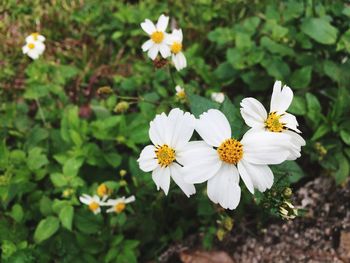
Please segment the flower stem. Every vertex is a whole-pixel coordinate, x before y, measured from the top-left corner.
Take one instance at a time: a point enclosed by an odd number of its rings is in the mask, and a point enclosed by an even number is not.
[[[48,127],[46,126],[48,126],[46,121],[45,116],[42,109],[39,99],[35,99],[39,112],[39,113],[44,124],[44,126]]]

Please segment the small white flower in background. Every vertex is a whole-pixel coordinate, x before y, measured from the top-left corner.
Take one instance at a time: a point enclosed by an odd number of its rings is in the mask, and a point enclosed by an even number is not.
[[[223,103],[225,99],[225,97],[224,93],[220,92],[213,92],[211,95],[211,99],[216,102],[221,103]]]
[[[97,214],[101,212],[101,206],[104,205],[103,203],[97,195],[92,196],[86,195],[88,194],[83,194],[83,195],[79,197],[79,199],[83,204],[88,205],[88,208],[95,214]]]
[[[291,138],[292,146],[290,150],[290,154],[287,160],[294,160],[300,156],[301,146],[305,146],[305,140],[297,133],[301,133],[298,128],[298,123],[295,116],[286,112],[290,105],[293,99],[293,91],[287,86],[282,87],[282,83],[280,81],[276,81],[273,88],[270,107],[270,112],[268,115],[265,108],[259,101],[254,98],[246,98],[241,101],[241,114],[247,125],[251,127],[251,132],[260,131],[264,131],[288,134]]]
[[[157,56],[159,51],[164,59],[171,55],[170,48],[167,44],[168,39],[168,35],[165,31],[168,25],[169,17],[162,14],[159,18],[156,25],[151,21],[147,18],[141,25],[142,28],[151,38],[142,45],[143,52],[148,51],[148,55],[153,61]]]
[[[28,56],[34,60],[38,59],[40,55],[42,55],[45,49],[45,46],[43,42],[44,42],[45,38],[37,33],[34,33],[26,37],[26,43],[22,48],[22,50],[23,54],[27,54]]]
[[[36,33],[33,33],[26,37],[25,42],[26,40],[26,43],[34,42],[36,41],[43,42],[45,41],[45,37],[44,36],[39,34],[40,33],[34,32]]]
[[[184,180],[189,183],[201,183],[207,181],[207,192],[209,199],[215,203],[219,203],[224,209],[235,209],[239,203],[240,199],[241,191],[239,184],[239,178],[241,177],[249,191],[254,194],[254,187],[262,192],[272,187],[274,179],[273,174],[267,164],[279,164],[286,160],[289,154],[290,142],[290,136],[279,133],[265,133],[267,132],[246,133],[240,141],[232,138],[231,128],[227,119],[223,113],[218,110],[211,109],[201,115],[197,121],[196,130],[204,141],[190,142],[187,150],[182,153]]]
[[[196,118],[191,114],[187,112],[185,113],[177,108],[171,110],[168,116],[164,113],[156,116],[154,120],[150,122],[149,136],[153,144],[145,147],[142,151],[138,160],[139,165],[141,170],[148,172],[152,171],[152,178],[156,185],[158,190],[161,188],[167,196],[170,186],[170,179],[171,177],[188,197],[196,192],[195,188],[193,184],[185,182],[181,173],[182,157],[182,152],[187,149],[189,143],[188,143],[194,131]]]
[[[181,29],[174,29],[172,33],[169,37],[167,42],[170,47],[171,52],[172,56],[172,60],[174,64],[177,71],[179,71],[187,66],[187,62],[185,57],[182,51],[182,48],[183,34]]]
[[[133,196],[131,196],[127,198],[123,197],[115,199],[109,199],[104,205],[106,206],[110,206],[110,208],[105,212],[110,213],[114,212],[119,214],[120,213],[125,210],[126,204],[128,204],[135,201],[135,197]]]
[[[185,89],[178,85],[175,87],[176,93],[176,97],[179,99],[185,99],[186,96]]]

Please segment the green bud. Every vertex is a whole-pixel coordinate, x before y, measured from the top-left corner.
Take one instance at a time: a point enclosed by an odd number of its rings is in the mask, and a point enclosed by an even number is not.
[[[129,103],[125,101],[123,101],[119,102],[116,106],[115,105],[114,112],[118,113],[122,113],[126,112],[129,108]]]

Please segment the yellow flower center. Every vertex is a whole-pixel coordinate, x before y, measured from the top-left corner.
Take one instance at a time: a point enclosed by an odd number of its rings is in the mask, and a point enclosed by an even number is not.
[[[157,146],[155,151],[156,157],[158,160],[158,165],[159,163],[161,167],[166,167],[170,165],[176,159],[175,155],[175,151],[167,145],[165,144],[162,146]]]
[[[221,144],[217,149],[218,154],[221,160],[227,163],[236,165],[242,158],[243,156],[243,145],[238,141],[234,139],[228,139],[221,143]]]
[[[175,42],[171,45],[170,49],[171,47],[171,52],[175,54],[179,53],[182,49],[182,44],[178,42]]]
[[[89,205],[89,209],[93,212],[94,212],[99,208],[99,204],[93,201],[93,203],[92,201]]]
[[[109,194],[109,190],[107,186],[104,184],[102,184],[98,186],[97,191],[98,196],[102,197]]]
[[[177,91],[176,96],[180,99],[184,99],[186,96],[186,94],[184,90],[182,90],[178,92]]]
[[[36,42],[38,39],[39,33],[35,32],[36,33],[32,33],[31,35]]]
[[[158,44],[162,42],[164,38],[164,33],[159,31],[154,31],[156,32],[152,33],[151,38],[154,42]]]
[[[116,213],[120,213],[124,210],[126,206],[124,202],[121,202],[115,205],[115,211]]]
[[[30,43],[27,45],[29,49],[34,49],[35,47],[34,43]]]
[[[279,115],[275,112],[270,112],[267,119],[265,122],[265,126],[269,131],[274,132],[282,132],[285,128],[285,124],[280,121],[281,115]]]

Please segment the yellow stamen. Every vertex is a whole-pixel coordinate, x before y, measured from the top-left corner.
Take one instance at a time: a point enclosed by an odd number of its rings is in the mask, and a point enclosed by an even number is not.
[[[116,213],[120,213],[124,210],[126,206],[124,202],[121,202],[115,205],[115,211]]]
[[[99,204],[93,201],[93,203],[92,201],[89,205],[89,209],[93,212],[94,212],[100,207]]]
[[[282,132],[285,128],[285,123],[282,123],[280,120],[280,119],[282,115],[279,115],[275,112],[270,112],[267,119],[265,122],[265,126],[269,131],[274,132]]]
[[[175,54],[179,53],[180,51],[181,53],[182,48],[182,44],[178,42],[174,42],[171,46],[170,49],[171,47],[171,52]]]
[[[158,158],[158,163],[159,163],[161,167],[166,167],[170,165],[176,159],[175,155],[175,151],[167,145],[165,144],[162,146],[157,146],[155,152],[157,160]]]
[[[107,186],[104,184],[102,184],[98,186],[97,191],[98,196],[102,197],[109,194],[109,190]]]
[[[154,42],[158,44],[162,42],[164,38],[164,33],[160,31],[154,31],[156,32],[152,33],[151,38]]]
[[[227,163],[236,165],[242,158],[243,156],[243,145],[238,141],[234,139],[226,139],[217,149],[218,154],[221,160]]]
[[[178,92],[177,91],[176,96],[180,99],[185,99],[186,95],[185,91],[183,90],[182,90]]]
[[[34,49],[35,47],[34,43],[30,43],[27,45],[29,49]]]
[[[31,35],[36,42],[38,39],[39,33],[35,32],[36,33],[32,33]]]

